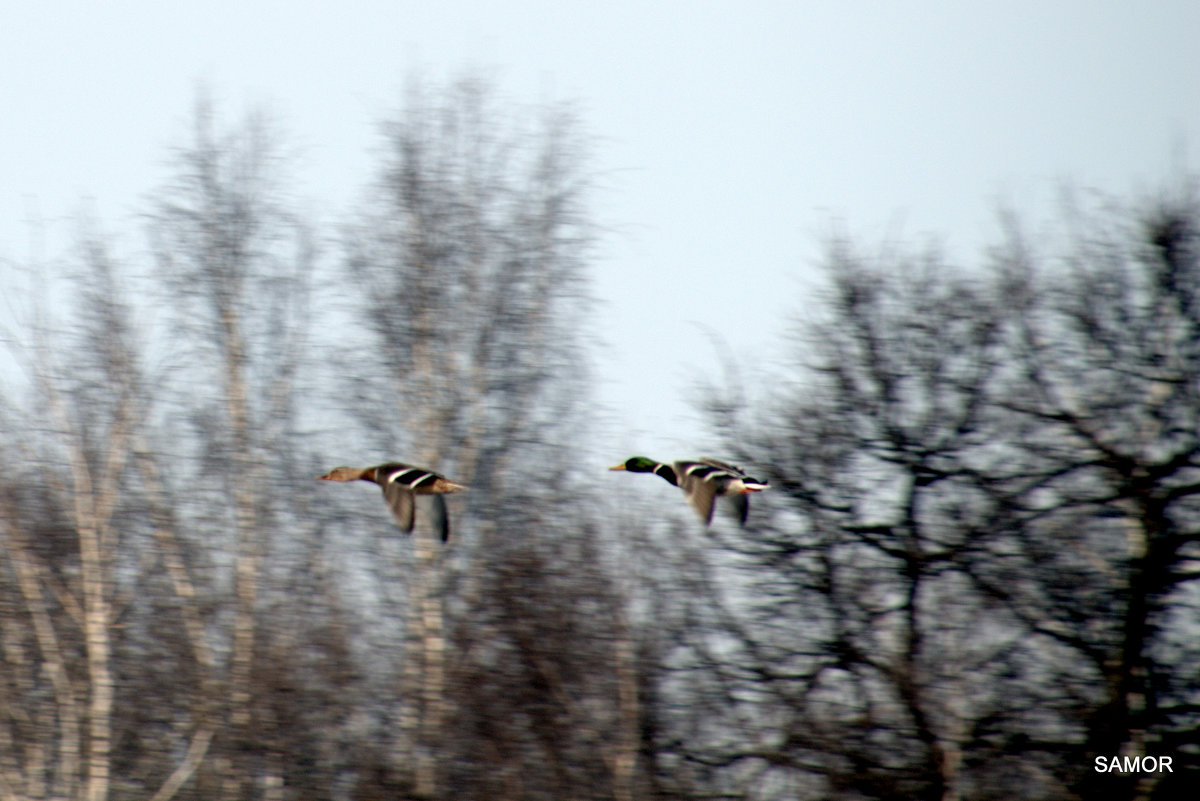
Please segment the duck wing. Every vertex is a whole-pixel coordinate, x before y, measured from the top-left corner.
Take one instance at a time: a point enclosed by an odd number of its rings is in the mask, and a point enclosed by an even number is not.
[[[730,479],[743,479],[748,477],[745,471],[734,465],[708,457],[703,457],[695,461],[700,464],[708,466],[721,473],[726,474],[723,478]]]
[[[744,526],[748,518],[749,500],[742,490],[743,485],[761,488],[766,484],[750,477],[738,467],[715,459],[705,457],[695,460],[674,463],[676,470],[682,478],[680,485],[687,494],[689,500],[707,524],[711,523],[715,498],[723,496],[728,497],[735,510],[740,524]]]
[[[696,478],[692,478],[684,482],[684,488],[689,502],[708,526],[711,522],[717,489],[715,483]]]
[[[382,464],[375,469],[376,482],[382,486],[397,485],[417,494],[426,494],[434,490],[439,480],[445,481],[444,477],[434,471],[397,462]]]
[[[674,465],[679,481],[679,485],[686,495],[689,501],[708,526],[711,522],[716,497],[724,493],[730,481],[735,477],[724,464],[705,459],[690,461],[679,461]]]
[[[384,495],[396,523],[403,531],[410,532],[414,529],[415,521],[416,493],[404,489],[396,484],[390,484],[383,487]],[[440,535],[442,542],[447,542],[450,536],[449,517],[445,500],[443,494],[435,494],[430,497],[433,530]]]
[[[741,526],[744,527],[748,519],[749,507],[748,495],[740,493],[728,496],[731,504],[734,508]]]
[[[721,478],[723,491],[728,491],[731,483],[738,482],[737,490],[727,495],[737,515],[740,525],[744,527],[747,521],[749,512],[749,496],[743,490],[747,488],[753,491],[758,491],[766,488],[769,483],[765,480],[761,480],[750,477],[744,470],[734,465],[711,458],[706,457],[699,460],[703,463],[716,468],[726,474]]]
[[[391,482],[382,484],[383,494],[397,525],[405,532],[410,532],[414,529],[415,517],[415,494],[398,483]]]
[[[434,530],[439,533],[443,542],[449,539],[449,518],[445,501],[441,494],[460,490],[461,486],[430,470],[401,463],[389,463],[376,468],[376,480],[380,485],[397,525],[406,532],[411,532],[415,524],[416,495],[432,495],[432,522]]]
[[[449,517],[445,500],[443,494],[436,494],[432,496],[432,522],[434,530],[440,534],[443,543],[447,542],[450,536]]]

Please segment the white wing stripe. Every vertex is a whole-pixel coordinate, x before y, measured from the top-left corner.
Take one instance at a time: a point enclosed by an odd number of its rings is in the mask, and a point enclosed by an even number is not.
[[[411,487],[417,486],[421,482],[427,478],[432,477],[434,474],[430,472],[410,469],[396,471],[387,478],[388,483],[393,483],[397,481],[402,477],[407,477],[415,473],[418,474],[416,478],[402,482],[404,486]]]
[[[699,471],[706,471],[699,477],[703,479],[710,479],[724,477],[736,478],[737,476],[733,473],[706,465],[694,465],[685,470],[685,475],[691,476]]]

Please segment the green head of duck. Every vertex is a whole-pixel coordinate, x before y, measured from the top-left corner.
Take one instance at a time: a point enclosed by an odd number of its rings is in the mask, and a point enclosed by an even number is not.
[[[629,458],[624,463],[608,468],[612,471],[618,471],[622,470],[631,472],[642,473],[648,473],[653,472],[659,463],[651,459],[639,456]]]

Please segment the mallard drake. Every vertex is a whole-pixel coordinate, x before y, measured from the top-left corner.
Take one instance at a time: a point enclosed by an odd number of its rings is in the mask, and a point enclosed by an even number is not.
[[[380,486],[397,525],[405,532],[411,532],[415,526],[415,495],[433,495],[435,501],[434,512],[441,520],[435,520],[435,527],[440,529],[443,542],[449,538],[449,524],[443,495],[460,491],[467,487],[430,470],[401,463],[391,462],[366,468],[336,467],[318,480],[346,482],[358,480],[371,481]]]
[[[652,473],[661,477],[669,483],[682,489],[690,502],[707,525],[711,523],[715,499],[719,497],[728,497],[736,508],[740,523],[744,526],[747,519],[749,504],[746,495],[767,489],[770,482],[750,477],[738,467],[710,458],[676,461],[670,466],[645,457],[636,456],[608,469],[615,471],[626,471],[638,473]]]

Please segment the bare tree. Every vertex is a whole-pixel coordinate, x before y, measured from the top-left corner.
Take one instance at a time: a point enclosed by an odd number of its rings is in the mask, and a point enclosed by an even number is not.
[[[233,577],[233,616],[224,711],[228,724],[222,737],[219,767],[225,796],[241,798],[249,781],[279,786],[281,765],[268,756],[260,765],[234,764],[236,754],[254,753],[259,732],[254,687],[259,618],[263,596],[263,561],[273,530],[297,524],[274,499],[278,488],[295,485],[298,476],[280,459],[294,442],[294,392],[308,280],[315,252],[309,232],[287,207],[278,136],[260,113],[226,132],[218,132],[212,106],[203,98],[197,104],[192,143],[179,150],[176,176],[160,193],[151,228],[160,273],[177,304],[172,322],[182,334],[182,351],[195,365],[182,371],[189,382],[207,383],[217,390],[208,396],[188,397],[184,407],[195,422],[203,472],[190,477],[192,491],[204,488],[227,500],[228,513],[218,513],[210,524],[232,531]]]
[[[63,290],[51,284],[35,302],[35,320],[12,342],[31,379],[27,402],[9,396],[18,417],[6,441],[14,465],[5,482],[0,517],[4,526],[3,552],[17,595],[7,594],[4,626],[6,683],[16,691],[5,715],[0,789],[6,797],[46,797],[105,799],[120,785],[113,766],[124,756],[118,744],[129,718],[118,715],[124,628],[117,621],[127,616],[147,565],[137,557],[149,531],[134,511],[144,503],[136,478],[137,454],[156,398],[145,375],[141,345],[130,307],[119,286],[118,269],[101,238],[86,224],[78,261],[72,269],[78,291],[74,303],[56,304],[58,313],[50,316],[41,304]],[[184,742],[190,741],[185,758],[166,768],[173,779],[163,783],[153,797],[164,800],[193,772],[213,730],[178,720]]]
[[[1024,422],[1020,443],[1037,471],[1008,478],[1011,504],[1025,527],[1024,561],[1008,568],[1036,569],[1045,580],[1038,589],[980,570],[985,590],[1021,612],[1082,658],[1088,686],[1075,688],[1070,701],[1084,739],[1070,753],[1074,761],[1089,764],[1094,756],[1177,754],[1195,739],[1200,720],[1195,703],[1195,667],[1200,661],[1194,642],[1195,555],[1200,551],[1200,442],[1197,438],[1200,312],[1195,299],[1200,282],[1200,206],[1189,189],[1135,210],[1074,208],[1066,253],[1055,270],[1044,269],[1027,298],[1015,361],[1023,378],[999,402]],[[1085,768],[1068,774],[1080,796],[1176,797],[1194,769],[1183,766],[1176,775],[1113,776]],[[1014,233],[1007,251],[1010,264],[1032,271],[1044,257]]]
[[[152,285],[136,267],[109,264],[102,248],[88,246],[78,285],[87,289],[76,340],[46,326],[26,354],[33,386],[27,399],[7,387],[5,443],[16,464],[0,487],[3,569],[12,581],[0,582],[0,797],[172,798],[491,797],[517,791],[527,797],[633,799],[639,793],[637,655],[625,604],[611,581],[592,502],[576,480],[570,442],[586,428],[580,315],[586,305],[583,274],[589,239],[577,132],[562,108],[525,118],[497,114],[491,94],[468,81],[440,99],[419,95],[387,132],[392,149],[373,209],[347,232],[348,271],[366,299],[361,330],[377,338],[387,359],[342,359],[344,383],[315,385],[299,405],[314,237],[291,211],[280,152],[269,126],[259,116],[225,127],[203,100],[198,104],[192,140],[174,154],[172,179],[152,196],[151,239],[161,294],[141,294],[134,310],[115,301],[120,280]],[[473,485],[447,551],[423,528],[415,537],[416,568],[402,576],[411,603],[400,682],[391,671],[391,651],[373,646],[401,627],[371,609],[370,571],[395,584],[394,563],[364,569],[344,554],[348,502],[310,502],[317,467],[302,429],[315,421],[345,440],[347,415],[325,414],[336,406],[363,414],[373,446],[392,456],[396,447]],[[321,309],[313,321],[351,332]],[[404,556],[391,537],[376,548]]]
[[[372,363],[355,372],[376,382],[360,388],[354,403],[381,448],[395,448],[470,485],[447,553],[418,528],[408,582],[407,647],[402,694],[400,765],[412,765],[411,786],[418,797],[493,797],[521,783],[566,799],[599,791],[572,773],[580,737],[596,742],[593,726],[580,728],[578,695],[615,692],[613,654],[607,648],[602,680],[585,670],[576,681],[560,675],[575,654],[593,653],[593,646],[573,639],[566,620],[573,619],[570,598],[581,592],[606,609],[600,631],[613,624],[611,600],[594,560],[572,579],[561,573],[580,565],[575,541],[592,530],[570,499],[580,492],[567,448],[582,428],[583,342],[576,328],[585,303],[583,272],[592,233],[584,211],[583,141],[566,109],[505,108],[499,95],[481,80],[467,79],[440,93],[417,87],[385,128],[386,160],[362,218],[345,232],[348,270],[364,294]],[[482,753],[491,770],[451,770],[450,753]],[[518,729],[509,743],[490,722],[504,708]],[[524,598],[542,598],[536,619],[516,612]],[[448,638],[458,655],[446,655]],[[555,546],[561,536],[573,544]]]
[[[699,796],[714,787],[755,797],[985,798],[990,797],[1175,797],[1183,786],[1174,774],[1112,776],[1094,771],[1095,756],[1181,753],[1196,731],[1193,631],[1197,510],[1196,403],[1196,207],[1187,194],[1146,213],[1083,213],[1067,220],[1064,254],[1050,264],[1012,224],[988,271],[969,278],[932,253],[913,256],[889,248],[872,260],[836,239],[828,255],[833,284],[826,315],[805,337],[797,378],[764,413],[750,417],[735,397],[715,397],[711,410],[732,454],[767,470],[775,489],[763,499],[770,512],[745,531],[717,531],[721,549],[699,548],[680,571],[678,618],[659,635],[654,748],[659,765],[676,765],[676,788]]]
[[[962,794],[961,764],[972,713],[958,701],[987,675],[1001,671],[1004,638],[979,638],[969,625],[975,604],[961,598],[964,579],[954,563],[992,507],[976,478],[997,430],[982,400],[1002,363],[1003,312],[990,302],[986,284],[954,278],[937,254],[889,253],[885,272],[841,239],[830,248],[832,285],[827,316],[804,339],[804,380],[778,396],[762,429],[746,429],[734,401],[715,399],[716,422],[727,427],[729,452],[769,472],[776,514],[743,533],[720,534],[725,556],[699,554],[692,562],[693,586],[718,600],[688,614],[696,622],[678,633],[673,665],[691,678],[664,698],[708,697],[702,731],[667,749],[698,769],[696,781],[735,788],[757,775],[760,797],[845,793],[876,797],[954,798]]]

